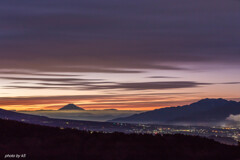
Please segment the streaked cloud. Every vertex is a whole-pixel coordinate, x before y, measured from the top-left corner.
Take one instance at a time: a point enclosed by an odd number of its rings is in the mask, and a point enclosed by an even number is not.
[[[185,88],[191,88],[198,87],[202,85],[210,85],[210,83],[201,83],[189,81],[166,81],[164,82],[151,82],[129,83],[117,83],[113,85],[102,85],[94,86],[90,85],[88,89],[119,89],[136,90],[155,90],[168,89]]]
[[[34,78],[24,77],[25,78],[19,77],[1,77],[1,79],[13,80],[26,81],[37,81],[52,82],[67,82],[82,81],[95,81],[104,80],[102,79],[89,79],[73,78],[46,78],[38,77]]]
[[[184,0],[180,2],[176,0],[171,0],[155,1],[151,0],[135,1],[116,1],[104,0],[100,2],[96,0],[80,1],[54,0],[50,2],[46,0],[37,0],[33,2],[13,0],[11,4],[10,1],[0,2],[1,9],[0,12],[1,23],[0,30],[0,51],[1,55],[0,62],[0,68],[25,69],[34,69],[40,71],[67,72],[92,72],[115,73],[140,73],[146,69],[173,70],[192,69],[181,66],[186,63],[207,64],[239,64],[240,26],[239,1],[229,0],[231,1],[220,0],[198,1]]]
[[[221,84],[231,84],[235,85],[236,84],[240,84],[240,82],[226,82]]]
[[[173,78],[178,78],[180,77],[167,76],[151,76],[146,78],[160,79],[165,79],[165,78],[169,79],[170,77],[170,79]]]
[[[1,77],[3,77],[7,75],[14,76],[37,76],[52,77],[69,77],[80,76],[80,75],[74,74],[64,73],[66,74],[61,73],[63,74],[58,73],[46,72],[39,72],[35,70],[29,70],[27,71],[15,69],[7,70],[1,70],[0,68],[0,73]]]
[[[68,82],[66,83],[33,83],[34,85],[29,84],[27,85],[10,85],[4,86],[4,88],[11,89],[21,89],[19,88],[26,89],[65,89],[80,90],[78,89],[87,90],[113,90],[117,89],[132,90],[160,90],[171,89],[188,88],[192,88],[209,85],[213,85],[210,83],[202,83],[191,81],[173,81],[141,82],[131,82],[127,83],[96,81],[88,81],[78,82],[78,81],[83,79],[59,79],[45,78],[41,79],[35,78],[11,78],[7,77],[7,79],[18,80],[28,80],[32,81],[35,80],[39,81],[60,82]],[[34,86],[37,85],[39,86]]]

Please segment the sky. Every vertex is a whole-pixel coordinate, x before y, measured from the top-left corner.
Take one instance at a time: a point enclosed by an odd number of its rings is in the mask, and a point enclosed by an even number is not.
[[[12,110],[55,110],[69,103],[74,103],[88,110],[95,109],[108,109],[115,108],[121,110],[150,110],[158,108],[187,104],[203,98],[224,98],[240,101],[240,76],[239,72],[240,64],[240,0],[160,0],[81,0],[20,0],[1,0],[0,7],[0,108]]]

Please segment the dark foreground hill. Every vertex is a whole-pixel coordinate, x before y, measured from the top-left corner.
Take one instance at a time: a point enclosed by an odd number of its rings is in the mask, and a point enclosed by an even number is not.
[[[115,119],[111,121],[114,122],[123,122],[130,123],[128,122],[139,123],[150,123],[171,124],[175,124],[182,125],[180,124],[197,125],[217,125],[225,122],[227,117],[228,117],[232,114],[233,115],[240,114],[240,102],[224,100],[225,99],[204,99],[194,103],[193,103],[189,105],[174,107],[164,108],[133,115],[128,117]]]
[[[207,160],[205,159],[231,160],[240,158],[240,147],[224,145],[208,139],[194,136],[174,135],[141,135],[131,134],[129,135],[121,133],[102,133],[88,132],[69,129],[62,129],[22,123],[8,120],[0,120],[0,159],[4,159],[5,154],[27,154],[25,159],[36,160],[56,160],[117,160],[176,160]]]

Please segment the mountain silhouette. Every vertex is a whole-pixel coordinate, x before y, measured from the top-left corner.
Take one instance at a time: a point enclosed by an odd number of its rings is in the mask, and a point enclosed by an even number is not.
[[[69,104],[59,109],[60,110],[84,110],[84,109],[73,104]]]
[[[122,118],[119,118],[111,120],[113,122],[140,123],[138,122],[149,123],[172,124],[178,124],[182,123],[189,124],[199,124],[197,123],[204,124],[219,123],[225,121],[227,117],[231,114],[233,115],[240,114],[240,103],[235,101],[230,101],[223,99],[204,99],[194,103],[188,105],[158,109],[152,111],[144,112],[139,114],[135,114],[131,116]]]

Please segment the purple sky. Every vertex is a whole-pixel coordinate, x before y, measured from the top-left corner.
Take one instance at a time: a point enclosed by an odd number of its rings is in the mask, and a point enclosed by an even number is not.
[[[119,95],[132,94],[124,98],[127,102],[123,104],[118,99],[116,103],[109,102],[93,103],[94,99],[83,101],[80,97],[70,100],[86,107],[100,105],[99,108],[122,108],[156,108],[164,106],[174,105],[180,102],[184,103],[195,99],[207,97],[239,98],[240,82],[239,70],[240,64],[240,1],[236,0],[181,0],[137,0],[100,0],[33,0],[1,0],[0,5],[0,89],[0,95],[1,107],[16,109],[23,107],[16,102],[10,106],[6,106],[9,101],[5,99],[20,97],[26,101],[33,98],[40,97],[73,96],[92,95]],[[35,102],[24,107],[40,108],[58,106],[70,101],[64,99],[60,102],[39,104]],[[152,100],[140,101],[141,97],[137,100],[131,101],[130,99],[140,93],[148,96],[152,94],[165,94],[169,96],[159,96]],[[188,98],[177,93],[189,94]],[[153,105],[153,101],[160,102]],[[159,101],[163,97],[164,101]],[[52,102],[57,100],[53,98]]]

